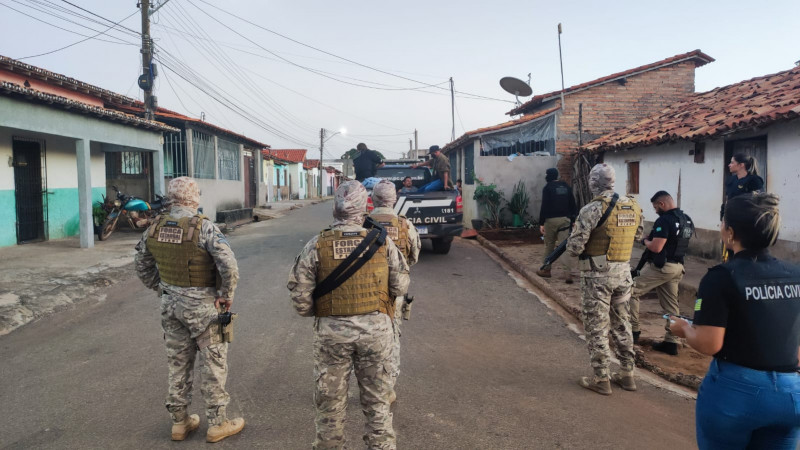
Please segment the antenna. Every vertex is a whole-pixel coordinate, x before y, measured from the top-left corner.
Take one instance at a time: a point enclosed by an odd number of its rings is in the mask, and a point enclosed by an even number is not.
[[[499,82],[501,87],[508,93],[515,95],[516,101],[516,106],[522,105],[519,99],[520,96],[525,97],[532,95],[532,89],[530,85],[530,73],[528,73],[528,83],[515,77],[502,77]]]

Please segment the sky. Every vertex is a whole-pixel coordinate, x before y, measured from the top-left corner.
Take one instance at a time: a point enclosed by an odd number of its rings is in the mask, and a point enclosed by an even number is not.
[[[499,79],[507,75],[527,80],[529,72],[534,95],[561,89],[557,24],[561,23],[564,82],[567,87],[700,48],[717,61],[697,69],[695,87],[698,92],[791,68],[800,57],[796,20],[800,15],[800,0],[779,0],[760,3],[738,1],[568,1],[554,2],[495,0],[372,2],[332,1],[170,0],[151,17],[158,69],[156,89],[159,105],[234,131],[277,148],[308,148],[310,158],[319,156],[320,129],[326,129],[325,159],[337,158],[360,141],[390,157],[401,157],[417,129],[420,149],[448,143],[452,134],[450,76],[455,85],[455,134],[507,121],[515,99],[499,87]],[[141,71],[140,38],[133,33],[141,31],[141,19],[135,0],[0,0],[0,54],[141,100],[135,81]],[[101,33],[125,17],[120,26]]]

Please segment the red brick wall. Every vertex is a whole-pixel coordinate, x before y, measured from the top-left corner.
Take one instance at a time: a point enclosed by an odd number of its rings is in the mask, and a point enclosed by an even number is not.
[[[558,117],[556,151],[565,155],[559,163],[558,169],[565,181],[571,181],[573,156],[578,146],[578,130],[579,104],[583,103],[583,144],[618,128],[630,125],[646,117],[653,115],[669,105],[681,100],[694,92],[695,63],[688,61],[628,77],[624,84],[614,81],[565,96],[566,106]],[[554,104],[560,104],[560,99],[556,99]],[[551,102],[546,107],[552,107]]]

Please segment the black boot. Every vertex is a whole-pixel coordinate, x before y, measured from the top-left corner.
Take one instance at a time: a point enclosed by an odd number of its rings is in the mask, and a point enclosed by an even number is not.
[[[677,343],[663,341],[653,344],[653,349],[657,351],[665,353],[674,356],[678,354]]]
[[[633,338],[633,342],[636,346],[639,342],[639,338],[641,333],[640,331],[634,331],[635,332],[632,332]]]

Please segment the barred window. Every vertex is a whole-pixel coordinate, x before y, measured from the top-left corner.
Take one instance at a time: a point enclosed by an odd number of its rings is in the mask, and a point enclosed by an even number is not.
[[[240,180],[240,168],[239,145],[222,139],[218,139],[219,178],[226,180]]]
[[[121,174],[130,175],[138,175],[144,173],[144,154],[141,152],[121,152]]]
[[[215,179],[214,164],[214,144],[212,136],[192,129],[192,143],[194,158],[194,178]]]
[[[164,133],[164,140],[163,150],[164,162],[164,177],[173,177],[188,176],[188,171],[185,138],[185,131],[177,133]]]

